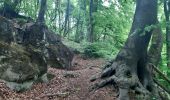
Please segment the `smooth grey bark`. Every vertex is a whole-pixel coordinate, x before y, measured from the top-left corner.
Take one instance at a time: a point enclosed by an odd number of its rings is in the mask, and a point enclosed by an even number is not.
[[[125,43],[122,49],[120,50],[115,59],[110,66],[111,67],[106,67],[102,73],[101,78],[105,79],[101,82],[103,86],[109,84],[107,83],[116,84],[119,88],[119,92],[120,92],[118,100],[128,100],[130,99],[128,93],[129,89],[133,89],[138,92],[144,94],[149,94],[149,92],[153,92],[154,90],[153,81],[150,69],[148,67],[148,55],[147,51],[152,32],[156,27],[157,21],[157,0],[136,0],[136,8],[135,12],[131,29],[128,38]],[[101,87],[100,82],[99,85],[97,85]]]

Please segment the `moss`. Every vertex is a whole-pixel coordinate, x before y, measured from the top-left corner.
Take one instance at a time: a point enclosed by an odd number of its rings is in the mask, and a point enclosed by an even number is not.
[[[0,72],[2,76],[3,74],[3,77],[0,77],[6,80],[7,81],[15,81],[21,83],[19,82],[23,82],[27,80],[32,79],[35,77],[33,76],[39,73],[39,66],[35,63],[31,63],[31,59],[33,58],[29,57],[32,55],[26,51],[25,48],[19,45],[15,44],[8,45],[7,43],[1,42],[0,43],[0,55],[3,56],[0,62]],[[10,73],[14,73],[19,75],[19,77],[16,77],[10,78],[12,74],[9,74]],[[11,72],[8,73],[7,69],[8,70]],[[10,67],[10,70],[9,69]]]
[[[48,73],[47,72],[47,77],[50,81],[51,80],[55,77],[55,75]]]

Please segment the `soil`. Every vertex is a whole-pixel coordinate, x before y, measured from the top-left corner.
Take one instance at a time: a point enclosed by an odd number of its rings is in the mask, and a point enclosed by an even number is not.
[[[101,71],[101,67],[107,62],[103,59],[84,59],[79,55],[74,56],[73,65],[72,69],[67,70],[61,69],[57,69],[49,68],[47,72],[55,76],[54,77],[54,78],[49,81],[49,83],[35,83],[31,89],[27,91],[20,93],[13,91],[6,87],[4,82],[1,81],[0,84],[0,96],[1,96],[0,100],[115,100],[117,94],[116,94],[114,89],[110,86],[106,87],[93,91],[89,91],[91,86],[92,86],[93,82],[90,82],[91,77],[94,75],[95,75]]]

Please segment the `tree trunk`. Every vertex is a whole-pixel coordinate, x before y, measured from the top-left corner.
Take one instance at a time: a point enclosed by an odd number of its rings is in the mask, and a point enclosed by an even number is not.
[[[151,45],[148,52],[148,62],[154,64],[156,67],[158,65],[161,58],[161,53],[163,45],[163,40],[162,36],[163,38],[162,34],[161,27],[159,27],[154,30],[153,31],[152,35],[153,33],[152,38]]]
[[[152,76],[148,67],[147,50],[150,39],[152,34],[152,29],[153,31],[156,26],[157,20],[157,0],[136,0],[136,9],[131,29],[128,38],[123,47],[119,52],[115,59],[110,67],[105,68],[101,76],[102,78],[106,78],[101,82],[106,85],[108,83],[114,83],[118,85],[119,89],[119,100],[129,100],[129,94],[128,96],[129,89],[133,89],[140,93],[146,94],[150,92],[153,92],[154,88],[153,87],[153,81]]]
[[[44,23],[45,23],[45,19],[44,16],[45,18],[45,14],[47,7],[47,1],[45,0],[41,0],[40,5],[39,14],[38,15],[37,22]]]
[[[166,41],[167,55],[167,65],[170,69],[170,22],[169,18],[170,10],[170,1],[168,0],[164,0],[164,11],[167,25],[166,23]]]
[[[78,13],[77,24],[75,25],[77,25],[75,38],[75,42],[79,43],[82,39],[83,35],[82,37],[83,33],[82,35],[83,31],[83,17],[85,16],[82,16],[81,11],[83,11],[83,5],[82,0],[79,0],[78,3],[79,8],[78,9]]]
[[[57,0],[57,4],[58,12],[58,20],[59,30],[58,28],[59,31],[60,36],[61,34],[61,0]]]
[[[65,20],[64,29],[64,33],[63,35],[65,38],[68,33],[69,29],[69,17],[70,11],[69,13],[70,9],[70,0],[67,0],[67,6],[65,16]]]
[[[94,42],[94,37],[95,39],[94,32],[94,28],[95,22],[94,21],[94,17],[93,13],[96,12],[97,12],[98,0],[90,0],[90,4],[89,13],[89,23],[88,30],[88,34],[87,38],[88,42]]]
[[[79,32],[80,28],[79,30],[80,26],[79,28],[80,24],[80,11],[77,19],[77,25],[75,38],[75,42],[79,43],[80,41],[80,30]]]
[[[79,39],[82,41],[84,38],[84,28],[83,24],[84,26],[84,21],[82,21],[84,20],[80,21],[80,31],[79,36],[80,34]]]
[[[93,14],[92,10],[93,12],[93,0],[90,0],[90,4],[89,17],[89,24],[88,28],[89,26],[88,33],[88,38],[87,36],[88,42],[93,42],[93,24],[92,26],[93,22],[92,24],[93,20],[92,12]]]

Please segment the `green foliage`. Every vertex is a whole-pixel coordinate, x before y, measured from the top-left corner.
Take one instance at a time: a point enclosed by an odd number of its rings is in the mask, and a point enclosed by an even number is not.
[[[94,58],[92,57],[96,58],[103,57],[103,54],[99,52],[99,48],[95,45],[91,44],[92,45],[88,45],[84,50],[84,56],[90,58]]]
[[[99,41],[103,39],[101,38],[104,36],[106,36],[107,40],[112,40],[113,42],[114,38],[116,41],[124,41],[127,37],[127,35],[131,26],[132,18],[134,9],[128,6],[122,6],[119,8],[117,4],[114,2],[109,6],[111,7],[106,7],[104,6],[100,7],[99,11],[95,13],[94,12],[95,28],[95,33],[97,37],[98,39],[99,37]],[[130,4],[128,5],[132,5],[134,4]],[[126,9],[126,11],[123,10]]]
[[[82,53],[84,52],[84,46],[81,46],[84,44],[80,43],[77,43],[73,41],[65,39],[64,38],[62,42],[66,45],[66,46],[79,52]]]
[[[85,57],[92,58],[100,58],[101,57],[106,58],[110,59],[108,58],[113,58],[116,53],[118,52],[118,48],[113,47],[110,43],[104,42],[95,42],[97,43],[85,44],[84,53],[83,53]]]
[[[97,8],[97,12],[93,13],[94,34],[95,42],[93,43],[87,43],[87,38],[89,23],[89,0],[70,0],[70,15],[69,17],[70,21],[69,26],[69,30],[68,34],[66,38],[73,40],[75,40],[76,37],[75,37],[77,30],[81,33],[83,33],[83,39],[81,39],[80,43],[76,43],[73,41],[69,41],[66,39],[63,40],[64,44],[73,49],[75,49],[81,53],[84,53],[85,56],[92,58],[96,58],[100,57],[107,58],[113,58],[117,53],[120,48],[121,48],[128,36],[132,21],[135,8],[135,0],[109,0],[109,5],[105,6],[104,5],[104,0],[99,0]],[[49,28],[55,31],[59,34],[62,34],[64,29],[65,17],[65,12],[67,4],[67,0],[51,0],[47,0],[47,5],[48,5],[45,17],[46,21],[46,25],[47,24]],[[166,52],[165,31],[166,23],[163,11],[163,4],[159,0],[158,18],[162,28],[164,39],[164,45],[162,53],[162,58],[159,69],[167,76],[170,76],[170,68],[167,68]],[[28,16],[36,20],[39,8],[39,0],[22,0],[21,4],[17,5],[17,10],[21,15]],[[166,82],[159,76],[157,76],[158,80],[165,86],[170,89],[170,85]],[[145,31],[150,31],[151,29],[157,27],[152,25],[150,26],[146,26]],[[10,0],[0,0],[0,7],[4,6],[3,5],[3,2],[6,1],[7,2],[12,0]],[[83,26],[80,25],[77,29],[77,21],[80,16],[80,21],[82,25]],[[19,20],[20,24],[24,23],[26,21],[21,19]],[[140,30],[136,30],[134,33],[130,34],[133,35],[142,30],[138,29]],[[140,34],[141,36],[145,35],[145,32],[144,32]],[[60,14],[61,19],[59,19],[59,12]],[[60,3],[56,2],[60,1]],[[59,24],[61,24],[60,26],[59,28]]]

